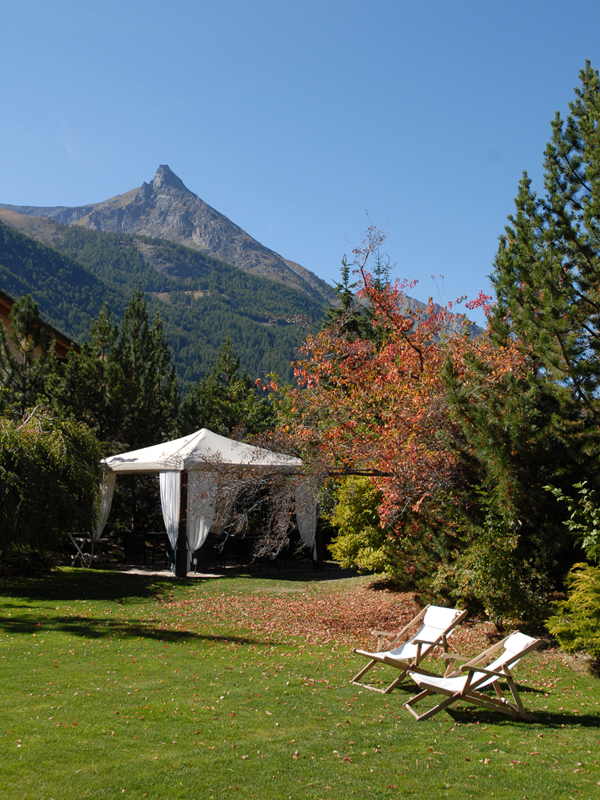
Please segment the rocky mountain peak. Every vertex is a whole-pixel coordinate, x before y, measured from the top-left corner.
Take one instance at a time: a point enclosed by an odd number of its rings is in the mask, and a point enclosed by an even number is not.
[[[154,191],[168,187],[187,192],[189,191],[180,178],[172,171],[168,165],[160,165],[153,180],[152,184]]]
[[[22,214],[47,217],[65,225],[78,225],[94,230],[112,232],[123,232],[168,240],[205,253],[250,273],[282,283],[324,303],[335,304],[339,301],[335,290],[307,269],[264,246],[225,216],[210,206],[186,187],[179,177],[164,163],[159,166],[155,176],[151,182],[99,203],[76,207],[57,207],[47,208],[0,205],[4,209]]]

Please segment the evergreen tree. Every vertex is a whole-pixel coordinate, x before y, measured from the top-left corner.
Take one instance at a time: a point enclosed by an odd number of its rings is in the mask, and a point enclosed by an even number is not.
[[[118,383],[118,366],[108,356],[118,337],[118,327],[110,322],[111,315],[104,304],[97,319],[90,326],[90,341],[83,344],[79,353],[73,350],[69,353],[65,364],[59,366],[49,380],[48,394],[54,407],[62,414],[87,424],[105,442],[118,441],[120,411],[113,401],[113,385]]]
[[[241,362],[239,356],[234,352],[231,338],[229,334],[218,353],[216,361],[208,376],[189,390],[182,401],[179,418],[180,435],[186,435],[204,427],[222,435],[228,436],[235,432],[237,435],[254,434],[268,429],[274,422],[274,413],[271,405],[266,398],[261,397],[246,372],[240,373]]]
[[[91,342],[83,346],[80,354],[72,354],[52,386],[53,401],[61,412],[88,423],[103,441],[107,454],[136,449],[166,441],[174,436],[179,400],[178,387],[170,351],[163,333],[162,323],[158,315],[150,325],[143,293],[138,286],[127,308],[121,330],[111,324],[110,315],[105,306],[91,329]],[[158,488],[154,476],[134,476],[124,476],[119,480],[111,514],[111,527],[120,527],[137,534],[144,530],[155,529],[160,523]]]
[[[112,381],[112,402],[121,415],[115,431],[127,448],[135,449],[168,440],[173,433],[178,406],[178,387],[169,347],[164,336],[162,322],[158,314],[150,326],[143,293],[138,286],[126,311],[122,328],[118,339],[107,355],[109,374]]]
[[[178,405],[178,388],[174,370],[171,364],[171,354],[163,333],[162,323],[158,315],[150,325],[143,294],[138,286],[126,311],[122,328],[112,325],[109,311],[104,307],[91,327],[90,342],[83,345],[80,353],[71,352],[66,364],[59,369],[50,386],[50,393],[58,410],[80,421],[85,421],[108,446],[109,450],[135,449],[168,440],[174,434]]]
[[[580,74],[581,86],[576,88],[576,100],[570,104],[570,114],[564,122],[558,112],[552,124],[552,138],[545,151],[545,196],[538,198],[526,173],[523,178],[516,201],[516,212],[501,239],[492,278],[498,301],[492,317],[492,326],[499,342],[512,334],[522,340],[532,360],[532,367],[539,370],[544,379],[568,389],[568,401],[575,404],[588,424],[588,434],[595,436],[600,416],[600,246],[600,86],[598,73],[588,62]]]
[[[530,370],[528,380],[552,407],[546,427],[560,444],[555,462],[559,474],[569,463],[581,481],[581,469],[595,477],[600,426],[600,137],[600,83],[598,73],[588,62],[580,74],[581,86],[575,89],[576,98],[565,121],[557,114],[552,124],[552,138],[545,151],[545,195],[537,198],[526,173],[520,184],[515,213],[501,240],[492,277],[498,302],[491,316],[491,325],[496,341],[501,345],[510,336],[518,339],[529,360]]]
[[[344,254],[341,269],[341,281],[334,284],[340,299],[340,305],[330,307],[326,313],[326,318],[322,326],[324,330],[337,329],[342,336],[350,341],[358,339],[373,340],[380,340],[382,333],[382,328],[376,329],[373,325],[374,314],[368,303],[360,298],[356,291],[359,282],[350,283],[350,266]],[[378,250],[375,254],[375,262],[373,270],[374,284],[378,290],[389,285],[389,262],[384,262]]]
[[[0,385],[8,390],[7,404],[14,408],[16,413],[23,417],[27,408],[34,404],[44,389],[45,378],[51,368],[53,356],[52,349],[54,338],[50,330],[44,324],[39,314],[38,306],[32,299],[31,294],[16,300],[9,315],[10,333],[0,323]]]
[[[499,348],[516,341],[523,357],[523,369],[490,381],[489,370],[475,360],[461,377],[448,370],[451,401],[465,436],[463,455],[472,477],[471,487],[484,487],[484,504],[474,495],[470,513],[502,519],[517,571],[523,580],[523,564],[529,569],[530,581],[552,588],[580,555],[563,528],[564,513],[544,487],[549,483],[568,494],[573,484],[583,479],[596,488],[600,477],[598,466],[600,403],[600,169],[600,86],[598,73],[587,64],[580,74],[581,82],[565,122],[558,113],[552,124],[552,138],[545,151],[545,194],[538,198],[525,173],[515,201],[515,210],[500,241],[492,275],[497,301],[490,314],[491,335]],[[474,560],[468,544],[462,565]]]

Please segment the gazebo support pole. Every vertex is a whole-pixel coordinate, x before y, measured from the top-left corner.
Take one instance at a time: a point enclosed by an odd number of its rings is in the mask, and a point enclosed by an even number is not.
[[[187,512],[188,474],[187,470],[183,470],[180,475],[180,506],[178,535],[176,552],[175,573],[176,577],[183,578],[187,577]]]

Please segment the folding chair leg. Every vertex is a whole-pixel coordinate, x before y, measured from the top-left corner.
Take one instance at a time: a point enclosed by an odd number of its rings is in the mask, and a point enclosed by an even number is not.
[[[498,681],[494,681],[493,684],[496,694],[499,700],[503,702],[505,701],[505,697],[500,686],[499,687]]]
[[[359,686],[366,689],[380,693],[386,693],[386,690],[369,684],[357,682],[353,682],[353,685]]]
[[[428,690],[424,690],[416,695],[412,697],[402,705],[418,720],[420,715],[411,707],[418,703],[422,699],[426,697],[432,693]]]
[[[424,690],[416,695],[412,697],[402,705],[406,708],[411,711],[411,713],[415,714],[411,707],[422,699],[431,694],[430,690]]]
[[[453,703],[460,698],[460,695],[454,695],[450,696],[429,710],[420,715],[411,706],[432,692],[425,690],[424,691],[410,699],[404,704],[404,707],[411,712],[417,721],[425,721]]]
[[[405,678],[409,671],[431,676],[435,676],[436,674],[419,666],[414,666],[408,665],[406,669],[402,672],[398,676],[382,693],[388,694],[396,688]]]
[[[399,685],[408,673],[409,669],[408,668],[401,672],[400,674],[383,692],[384,694],[388,694]]]
[[[396,688],[405,677],[412,667],[408,667],[403,671],[400,674],[388,687],[384,689],[364,683],[359,682],[359,679],[373,666],[378,663],[379,663],[377,659],[372,659],[369,663],[358,672],[350,682],[355,685],[374,691],[381,693],[388,694]]]
[[[507,678],[507,682],[514,700],[517,708],[522,718],[529,721],[537,721],[538,718],[533,715],[527,714],[523,705],[519,694],[513,679],[511,678]]]
[[[370,669],[377,663],[377,659],[373,659],[368,662],[366,666],[361,669],[351,680],[350,683],[355,683]]]

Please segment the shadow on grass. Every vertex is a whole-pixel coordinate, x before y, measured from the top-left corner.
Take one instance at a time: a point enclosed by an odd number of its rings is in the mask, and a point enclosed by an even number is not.
[[[596,715],[590,714],[583,714],[553,713],[536,709],[525,709],[536,717],[536,721],[528,721],[482,709],[452,708],[444,709],[454,722],[464,724],[472,723],[490,725],[507,725],[512,727],[516,724],[528,727],[535,724],[553,728],[577,727],[600,728],[600,713]]]
[[[0,631],[19,635],[35,633],[39,635],[49,632],[60,632],[91,639],[112,638],[143,638],[161,641],[203,641],[233,643],[247,645],[275,646],[278,642],[241,636],[227,635],[204,634],[186,630],[174,630],[163,627],[157,627],[143,620],[133,619],[124,621],[80,616],[57,616],[53,617],[44,617],[43,621],[23,620],[12,618],[0,617]]]
[[[338,580],[359,577],[359,573],[355,570],[349,569],[343,569],[334,564],[327,564],[320,568],[315,567],[309,561],[295,566],[287,566],[275,571],[270,567],[267,571],[257,571],[254,566],[241,570],[237,567],[227,568],[220,572],[225,577],[248,579],[261,579],[269,581],[291,581],[312,583]]]
[[[177,586],[186,585],[188,581],[179,581],[175,585],[173,580],[159,577],[124,573],[105,570],[65,568],[58,570],[42,578],[4,580],[0,586],[0,595],[27,600],[95,600],[114,601],[126,598],[137,598],[146,599],[168,594]],[[194,579],[195,584],[202,582],[202,579]]]
[[[77,600],[93,600],[114,601],[130,598],[146,599],[168,595],[178,588],[215,582],[215,576],[201,578],[197,576],[187,579],[166,578],[161,576],[125,573],[120,571],[73,568],[61,568],[44,577],[19,579],[3,579],[0,583],[0,597],[22,598],[26,602],[30,600],[62,601]],[[326,564],[324,568],[318,569],[307,563],[294,566],[288,566],[280,571],[269,571],[242,570],[238,567],[229,567],[220,571],[220,577],[243,581],[248,580],[282,581],[316,583],[356,577],[357,573],[353,570],[344,570],[333,564]]]
[[[522,685],[517,684],[518,688],[520,694],[538,694],[542,695],[546,694],[545,690],[530,686]],[[415,688],[415,684],[410,681],[410,679],[406,678],[399,684],[398,688],[402,691],[410,693],[414,693]]]

